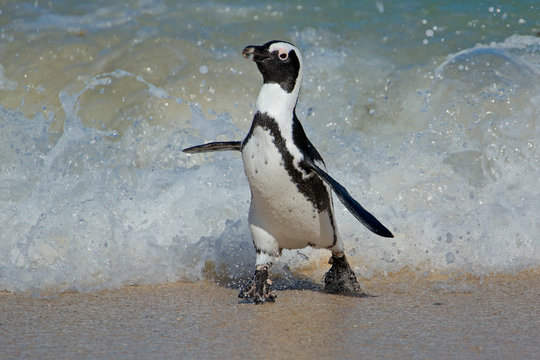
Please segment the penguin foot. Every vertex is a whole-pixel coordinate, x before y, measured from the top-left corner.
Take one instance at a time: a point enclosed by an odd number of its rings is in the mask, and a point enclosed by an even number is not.
[[[364,295],[361,285],[358,282],[355,274],[351,268],[345,256],[337,257],[333,255],[328,261],[332,265],[329,271],[325,274],[324,279],[325,286],[324,291],[328,293],[337,294],[343,294]]]
[[[261,304],[267,302],[274,302],[277,296],[274,291],[269,290],[272,283],[269,277],[269,265],[258,265],[256,268],[255,273],[250,283],[243,287],[238,295],[239,298],[252,299],[255,304]]]

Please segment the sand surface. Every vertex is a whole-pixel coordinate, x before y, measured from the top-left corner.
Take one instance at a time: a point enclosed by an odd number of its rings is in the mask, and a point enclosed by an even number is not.
[[[301,284],[281,286],[276,303],[257,306],[239,302],[236,289],[219,286],[213,282],[179,283],[156,286],[140,286],[90,294],[64,293],[49,300],[0,292],[0,359],[57,359],[108,358],[112,359],[213,358],[227,359],[240,358],[299,359],[326,358],[506,359],[540,359],[540,273],[536,271],[510,276],[494,276],[482,279],[419,279],[413,276],[396,276],[363,282],[365,289],[374,296],[360,298],[323,294],[314,287]]]

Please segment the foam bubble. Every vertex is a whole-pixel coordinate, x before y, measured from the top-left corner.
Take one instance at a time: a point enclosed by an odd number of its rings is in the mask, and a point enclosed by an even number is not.
[[[7,79],[4,74],[4,69],[2,65],[0,63],[0,90],[15,90],[17,87],[17,82]]]

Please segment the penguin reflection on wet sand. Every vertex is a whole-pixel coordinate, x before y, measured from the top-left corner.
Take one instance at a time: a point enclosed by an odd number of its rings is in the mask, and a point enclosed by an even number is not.
[[[295,109],[302,80],[302,59],[299,51],[293,44],[283,41],[271,41],[261,46],[247,46],[241,51],[244,57],[255,62],[263,78],[263,84],[257,99],[255,113],[250,130],[243,141],[214,142],[183,149],[187,153],[196,153],[233,150],[241,152],[245,172],[251,191],[251,202],[248,221],[256,252],[256,268],[252,281],[240,291],[239,297],[250,299],[255,303],[273,302],[277,296],[270,288],[269,270],[275,259],[281,255],[282,249],[297,249],[310,247],[330,249],[332,255],[329,262],[332,266],[324,276],[325,291],[331,293],[361,294],[362,290],[345,256],[342,240],[339,235],[333,209],[332,190],[351,213],[372,232],[383,237],[393,237],[392,233],[354,199],[350,195],[347,190],[327,173],[322,157],[307,137],[295,113]]]

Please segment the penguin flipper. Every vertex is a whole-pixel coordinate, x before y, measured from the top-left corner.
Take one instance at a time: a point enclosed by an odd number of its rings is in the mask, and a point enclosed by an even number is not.
[[[313,171],[326,183],[330,186],[340,200],[356,219],[358,220],[371,231],[379,236],[393,238],[393,234],[380,222],[370,213],[366,210],[348,193],[347,189],[314,163],[311,159],[305,158],[305,161],[308,167]]]
[[[183,152],[192,154],[195,153],[211,152],[216,151],[242,151],[242,142],[238,141],[231,141],[227,142],[214,142],[195,146],[183,149]]]

